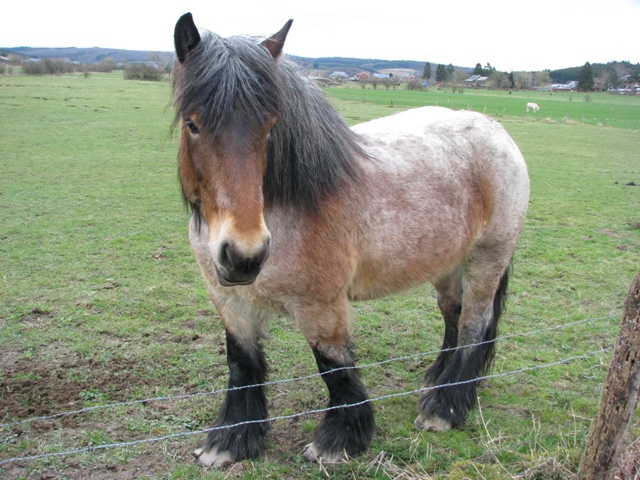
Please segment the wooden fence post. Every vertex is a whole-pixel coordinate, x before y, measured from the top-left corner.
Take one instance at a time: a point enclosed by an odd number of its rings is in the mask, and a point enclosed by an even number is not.
[[[611,361],[600,402],[599,413],[593,420],[584,455],[578,473],[578,480],[613,480],[614,471],[624,446],[623,441],[632,415],[637,404],[640,384],[640,274],[633,280],[625,302],[621,327]]]

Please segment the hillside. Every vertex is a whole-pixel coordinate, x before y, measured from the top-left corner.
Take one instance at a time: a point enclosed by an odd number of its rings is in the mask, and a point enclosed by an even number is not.
[[[338,71],[342,71],[352,76],[359,72],[364,70],[374,72],[386,69],[412,69],[422,73],[425,62],[406,60],[359,59],[355,58],[336,57],[314,58],[307,58],[290,56],[288,57],[300,64],[307,69],[320,70],[329,72]]]
[[[591,66],[594,78],[603,77],[612,69],[616,71],[620,77],[635,72],[640,72],[640,64],[632,64],[627,61],[618,62],[616,61],[605,63],[592,63]],[[579,73],[584,65],[579,66],[550,71],[551,78],[557,83],[567,83],[571,81],[577,81]]]
[[[4,56],[15,55],[25,58],[64,58],[74,62],[86,64],[100,63],[104,58],[111,57],[116,63],[126,63],[150,61],[158,56],[168,63],[173,61],[173,52],[123,50],[96,47],[92,48],[44,48],[18,47],[16,48],[0,48],[0,55]],[[386,69],[412,69],[421,73],[425,65],[425,61],[399,60],[365,59],[338,57],[312,58],[289,56],[289,58],[301,65],[306,69],[324,71],[328,73],[335,71],[342,71],[351,76],[363,70],[374,72]],[[635,72],[640,72],[640,64],[613,61],[606,64],[602,63],[595,63],[591,65],[595,78],[602,75],[614,68],[620,76]],[[582,65],[550,71],[550,75],[555,83],[567,83],[578,78]],[[432,72],[438,64],[432,63]],[[459,67],[471,71],[472,67]]]
[[[118,63],[127,63],[148,61],[158,55],[167,61],[172,61],[174,52],[158,52],[123,50],[103,48],[77,48],[73,47],[63,48],[42,48],[18,47],[16,48],[0,48],[0,55],[7,56],[11,54],[18,55],[24,58],[64,58],[76,62],[89,64],[99,63],[105,58],[110,57]],[[377,59],[362,59],[337,57],[319,58],[309,58],[290,56],[288,57],[306,68],[331,72],[336,70],[343,71],[351,75],[363,70],[374,71],[393,68],[409,68],[421,72],[424,67],[424,62],[404,60],[396,61]]]
[[[105,58],[110,57],[118,63],[125,63],[149,61],[157,54],[168,61],[172,59],[174,53],[164,52],[142,51],[102,48],[97,47],[91,48],[78,48],[74,47],[60,48],[44,48],[18,47],[16,48],[0,48],[0,55],[5,56],[12,54],[18,55],[25,58],[63,58],[75,62],[86,64],[100,63]]]

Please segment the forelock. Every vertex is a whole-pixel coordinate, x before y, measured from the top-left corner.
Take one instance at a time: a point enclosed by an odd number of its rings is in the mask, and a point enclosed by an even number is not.
[[[180,116],[198,112],[201,123],[216,132],[231,119],[231,115],[243,112],[262,121],[278,113],[279,105],[278,83],[276,63],[267,50],[254,39],[246,37],[236,37],[224,38],[207,31],[195,49],[190,52],[185,62],[176,66],[173,79],[174,101],[176,108],[176,122],[180,121]]]

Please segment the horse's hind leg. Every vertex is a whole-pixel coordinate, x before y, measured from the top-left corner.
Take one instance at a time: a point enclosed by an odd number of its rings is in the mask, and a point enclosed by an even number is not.
[[[441,350],[437,358],[427,369],[424,375],[423,381],[423,385],[427,387],[435,385],[445,369],[454,353],[453,349],[457,346],[458,336],[458,324],[461,312],[462,304],[462,269],[456,269],[452,274],[434,284],[437,292],[438,305],[443,317],[445,325],[445,330],[443,342]]]
[[[350,347],[348,328],[348,302],[346,297],[338,300],[337,304],[330,306],[307,307],[295,314],[301,329],[313,351],[319,371],[329,391],[329,408],[317,427],[312,444],[308,445],[304,454],[305,459],[322,463],[335,463],[340,462],[365,450],[369,447],[375,428],[373,410],[354,364]],[[344,405],[344,408],[333,408]]]
[[[480,250],[469,255],[462,276],[462,304],[457,329],[457,349],[441,358],[442,371],[435,381],[430,376],[432,389],[428,390],[419,400],[418,408],[420,413],[415,423],[417,427],[429,430],[447,430],[463,422],[469,409],[475,406],[477,383],[474,379],[488,371],[492,362],[498,321],[502,312],[503,300],[506,294],[508,271],[508,262],[494,261],[496,257],[492,252]],[[456,384],[447,388],[447,384]]]

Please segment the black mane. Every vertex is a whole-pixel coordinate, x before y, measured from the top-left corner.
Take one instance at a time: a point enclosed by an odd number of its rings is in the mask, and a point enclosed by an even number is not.
[[[250,115],[262,121],[274,115],[278,118],[269,138],[267,170],[264,183],[265,204],[314,208],[323,196],[331,192],[346,181],[358,177],[357,157],[366,155],[357,144],[355,136],[318,87],[302,74],[298,66],[282,57],[274,61],[267,49],[254,40],[244,37],[223,38],[207,32],[179,69],[174,70],[174,103],[178,110],[174,124],[178,123],[183,112],[199,111],[201,122],[214,133],[229,121],[232,115]]]

